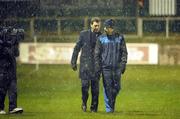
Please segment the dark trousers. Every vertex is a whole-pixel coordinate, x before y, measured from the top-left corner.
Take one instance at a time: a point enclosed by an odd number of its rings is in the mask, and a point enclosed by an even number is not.
[[[17,85],[16,72],[14,68],[10,67],[9,67],[5,69],[4,69],[0,67],[0,110],[4,110],[5,104],[4,106],[5,98],[5,97],[8,92],[9,104],[9,111],[10,111],[17,107]]]
[[[98,103],[99,91],[99,80],[93,80],[85,79],[81,79],[82,88],[81,86],[82,94],[82,100],[83,104],[87,105],[86,104],[88,99],[89,93],[88,93],[90,86],[91,88],[91,94],[92,96],[91,105],[90,109],[93,110],[97,111],[98,107]]]
[[[121,88],[121,70],[119,69],[111,70],[113,69],[103,69],[102,75],[103,77],[104,94],[104,97],[106,109],[107,112],[114,111],[116,98]]]

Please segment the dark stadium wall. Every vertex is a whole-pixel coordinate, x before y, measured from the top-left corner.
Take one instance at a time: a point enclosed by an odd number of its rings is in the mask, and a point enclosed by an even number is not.
[[[39,12],[40,8],[40,0],[10,0],[10,1],[8,1],[4,0],[0,1],[0,17],[1,19],[18,17],[24,18],[37,16]]]

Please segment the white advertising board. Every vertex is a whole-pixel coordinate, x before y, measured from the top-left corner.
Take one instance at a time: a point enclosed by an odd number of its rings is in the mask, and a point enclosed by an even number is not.
[[[70,64],[70,62],[73,50],[75,44],[73,43],[21,43],[20,46],[20,56],[19,58],[21,63],[38,64]],[[150,44],[132,43],[127,43],[128,55],[128,64],[158,64],[158,45],[156,44]]]

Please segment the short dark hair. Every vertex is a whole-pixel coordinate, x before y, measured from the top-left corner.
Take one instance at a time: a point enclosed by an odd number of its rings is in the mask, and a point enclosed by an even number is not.
[[[93,22],[96,22],[98,23],[102,20],[98,17],[92,17],[90,23],[93,24]]]

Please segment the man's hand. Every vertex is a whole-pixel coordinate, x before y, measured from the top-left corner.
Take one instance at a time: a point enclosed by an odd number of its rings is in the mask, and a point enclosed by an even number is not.
[[[71,66],[74,71],[78,70],[77,69],[77,65],[76,64],[72,64]]]

